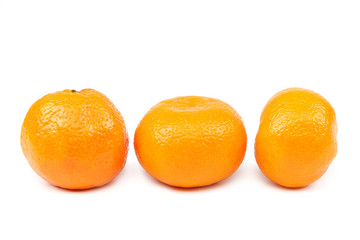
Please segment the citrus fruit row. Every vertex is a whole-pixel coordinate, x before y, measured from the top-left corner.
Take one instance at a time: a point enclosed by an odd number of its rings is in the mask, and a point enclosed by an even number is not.
[[[21,144],[23,152],[33,170],[46,181],[58,187],[69,189],[85,189],[102,186],[116,177],[125,166],[129,140],[123,117],[111,101],[104,94],[92,89],[85,89],[81,91],[66,90],[48,94],[34,103],[26,115],[21,132]],[[247,145],[246,131],[241,117],[229,104],[214,98],[195,96],[187,96],[169,99],[161,102],[150,109],[140,122],[135,132],[134,145],[137,158],[142,167],[155,179],[172,186],[189,188],[211,185],[228,177],[236,171],[243,161]],[[337,153],[337,124],[334,110],[328,101],[320,95],[312,91],[299,88],[291,88],[279,92],[268,101],[260,117],[260,124],[255,143],[255,155],[258,166],[265,175],[274,182],[285,187],[303,187],[316,181],[325,173]]]

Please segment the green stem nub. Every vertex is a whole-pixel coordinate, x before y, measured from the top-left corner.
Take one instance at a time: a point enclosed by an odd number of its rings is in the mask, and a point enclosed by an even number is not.
[[[73,89],[71,91],[72,93],[76,93],[77,91]]]

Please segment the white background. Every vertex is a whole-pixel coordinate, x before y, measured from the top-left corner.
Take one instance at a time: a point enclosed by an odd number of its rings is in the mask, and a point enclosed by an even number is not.
[[[0,51],[1,111],[0,138],[1,142],[0,179],[1,186],[0,209],[0,239],[248,239],[359,239],[360,198],[359,193],[360,173],[359,141],[360,17],[360,1],[277,0],[267,1],[133,0],[129,1],[57,0],[0,0]],[[108,96],[124,116],[130,138],[130,151],[125,169],[113,182],[101,188],[79,192],[62,190],[48,184],[35,174],[22,154],[19,135],[23,119],[30,105],[45,94],[67,88],[72,89],[94,88]],[[248,135],[248,147],[244,162],[233,176],[211,187],[186,190],[172,188],[151,179],[138,163],[133,150],[133,135],[137,124],[150,107],[162,100],[182,95],[200,95],[219,98],[233,106],[243,118]],[[291,190],[279,187],[263,177],[255,162],[253,145],[262,109],[270,97],[280,90],[295,86],[311,89],[318,92],[328,99],[336,111],[339,128],[338,140],[339,144],[338,154],[327,172],[320,180],[306,188]]]

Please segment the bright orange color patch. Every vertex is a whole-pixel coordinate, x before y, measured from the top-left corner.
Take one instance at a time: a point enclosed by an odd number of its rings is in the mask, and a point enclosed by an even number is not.
[[[163,101],[154,106],[144,117],[136,129],[134,143],[137,156],[140,163],[149,174],[160,181],[173,186],[182,187],[196,187],[209,185],[225,179],[235,172],[242,162],[245,154],[247,138],[244,126],[240,116],[231,106],[219,100],[211,98],[194,96],[189,96],[185,97],[179,97]]]
[[[258,132],[255,145],[255,153],[257,162],[262,172],[271,180],[285,187],[302,187],[310,184],[317,180],[324,174],[335,157],[337,152],[337,124],[334,110],[328,101],[320,95],[312,91],[299,88],[289,88],[278,93],[269,100],[262,113]]]
[[[103,185],[115,178],[125,165],[128,148],[128,138],[123,118],[120,113],[108,98],[96,90],[86,89],[78,92],[69,90],[61,91],[49,94],[34,103],[28,111],[23,124],[21,134],[21,144],[24,154],[32,168],[44,179],[53,185],[69,189],[86,189]]]

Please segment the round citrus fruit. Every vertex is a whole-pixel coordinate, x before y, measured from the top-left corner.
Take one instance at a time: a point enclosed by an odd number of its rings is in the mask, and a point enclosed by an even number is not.
[[[136,154],[140,163],[149,174],[160,181],[173,186],[190,188],[209,185],[225,179],[234,173],[243,161],[246,149],[247,138],[244,126],[240,116],[230,105],[217,99],[195,96],[186,96],[165,100],[154,106],[143,118],[136,129],[134,142]]]
[[[34,103],[29,110],[24,120],[21,132],[21,144],[24,154],[33,170],[50,184],[68,189],[87,189],[104,185],[116,177],[125,165],[128,148],[128,137],[123,118],[120,113],[108,98],[99,92],[91,89],[85,89],[81,91],[66,90],[48,94]]]
[[[256,137],[255,152],[257,162],[261,170],[268,178],[282,186],[289,187],[304,187],[318,180],[326,171],[337,153],[337,124],[334,110],[328,101],[320,95],[312,91],[299,88],[291,88],[279,92],[269,100],[261,115],[259,130]]]

